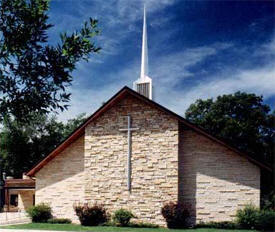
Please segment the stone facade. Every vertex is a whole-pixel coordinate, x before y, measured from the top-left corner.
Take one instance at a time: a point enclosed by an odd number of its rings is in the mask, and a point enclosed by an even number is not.
[[[22,191],[18,191],[18,208],[20,212],[22,212],[26,211],[29,207],[33,206],[34,202],[34,198],[35,192],[34,190],[20,190]]]
[[[187,204],[189,204],[192,210],[192,222],[223,221],[230,221],[234,218],[237,209],[242,208],[245,204],[252,203],[258,207],[260,203],[260,169],[246,159],[217,143],[193,131],[180,126],[180,144],[179,167],[179,199]]]
[[[73,210],[73,202],[92,202],[103,203],[110,213],[119,208],[129,209],[142,221],[165,225],[164,219],[161,215],[161,208],[165,202],[178,200],[189,204],[192,210],[193,222],[198,221],[223,221],[232,219],[237,209],[250,202],[259,205],[260,171],[255,165],[219,144],[191,130],[184,128],[175,117],[143,102],[135,97],[128,95],[86,126],[84,135],[69,146],[36,174],[36,203],[43,202],[49,203],[53,207],[54,216],[69,218],[76,222],[78,221]],[[132,133],[132,188],[130,193],[127,189],[127,133],[119,130],[127,127],[127,114],[132,117],[132,127],[140,128]]]
[[[178,124],[177,120],[166,114],[132,97],[122,99],[120,103],[113,107],[98,119],[88,125],[85,132],[85,168],[87,176],[86,178],[85,201],[95,201],[103,203],[111,212],[120,208],[129,208],[140,220],[165,225],[160,211],[164,202],[177,200],[178,186]],[[139,128],[138,130],[132,133],[132,189],[130,194],[127,189],[127,133],[118,130],[127,127],[127,115],[131,115],[132,119],[132,127]]]
[[[52,208],[54,216],[60,218],[70,218],[74,222],[78,223],[78,219],[74,212],[73,208],[73,204],[84,199],[84,135],[68,147],[60,154],[44,167],[36,174],[36,204],[43,202],[49,204]]]

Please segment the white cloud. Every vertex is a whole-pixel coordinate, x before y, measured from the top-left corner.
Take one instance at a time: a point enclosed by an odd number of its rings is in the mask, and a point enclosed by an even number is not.
[[[99,87],[85,88],[79,88],[73,84],[69,91],[72,93],[70,104],[68,111],[63,112],[58,115],[58,120],[65,121],[72,118],[81,113],[87,113],[87,115],[91,115],[95,111],[101,106],[103,102],[106,102],[110,98],[117,92],[126,85],[131,87],[132,83],[138,76],[139,67],[136,62],[127,68],[123,69],[118,72],[114,72],[109,76],[115,77],[113,82],[107,82],[103,85]],[[112,78],[107,76],[106,79],[110,79]]]
[[[155,58],[151,63],[151,74],[155,88],[155,101],[163,105],[181,115],[184,115],[185,111],[189,105],[199,98],[205,99],[210,98],[215,98],[219,95],[232,93],[239,91],[251,92],[268,98],[275,95],[275,71],[274,60],[262,67],[251,69],[242,69],[234,70],[224,67],[222,72],[211,76],[211,79],[200,79],[187,69],[199,63],[207,58],[232,47],[232,44],[218,44],[216,43],[211,46],[198,47],[194,48],[190,48],[183,51],[160,57]],[[137,60],[128,67],[110,75],[116,77],[113,82],[104,84],[103,86],[96,88],[84,89],[72,88],[72,97],[71,106],[68,111],[59,115],[59,120],[66,120],[75,116],[80,113],[85,112],[89,114],[93,112],[125,85],[132,87],[132,82],[139,76],[139,60]],[[174,88],[181,86],[179,83],[187,78],[192,78],[197,80],[192,87],[188,88],[183,87],[179,88]]]
[[[189,89],[181,90],[174,90],[170,88],[161,87],[161,93],[158,97],[158,101],[171,109],[179,114],[184,115],[185,111],[191,103],[194,103],[196,99],[200,99],[215,98],[220,95],[233,93],[237,91],[243,91],[251,93],[254,93],[258,95],[263,95],[266,99],[274,95],[275,95],[275,67],[271,65],[266,65],[268,66],[251,70],[239,70],[235,72],[230,73],[223,73],[223,76],[218,75],[213,77],[211,81],[203,81],[199,84],[195,85]]]
[[[102,48],[101,53],[100,62],[103,62],[105,58],[111,55],[117,55],[120,51],[121,45],[130,33],[140,32],[142,27],[137,28],[136,23],[138,22],[142,23],[143,11],[143,6],[146,2],[147,12],[148,15],[153,14],[176,2],[176,0],[105,0],[107,1],[99,0],[94,0],[89,2],[85,1],[73,1],[73,10],[74,14],[68,13],[53,15],[50,18],[54,19],[55,27],[51,29],[52,34],[58,34],[66,28],[69,32],[76,29],[86,20],[90,17],[99,19],[99,27],[102,31],[102,35],[95,39]],[[63,0],[53,0],[58,2]],[[166,19],[163,23],[168,22]]]
[[[184,51],[156,58],[151,63],[152,70],[151,73],[156,88],[156,97],[159,101],[159,102],[169,106],[169,102],[174,100],[170,98],[164,99],[161,96],[172,90],[177,83],[185,78],[193,76],[193,74],[187,70],[187,68],[198,63],[207,57],[215,54],[231,46],[227,44],[213,44],[212,46],[206,47],[207,46],[187,49]],[[139,59],[136,59],[131,65],[117,72],[114,72],[105,77],[106,80],[114,79],[112,82],[107,82],[103,85],[99,87],[83,88],[80,89],[76,82],[74,83],[74,87],[69,90],[72,92],[71,106],[68,111],[59,115],[59,120],[66,120],[75,116],[80,113],[85,112],[90,114],[98,108],[105,101],[106,101],[120,89],[127,84],[131,88],[134,80],[138,78],[140,65]],[[82,64],[77,68],[81,69],[85,69]]]
[[[221,51],[230,47],[230,44],[219,44],[214,44],[211,46],[206,46],[186,49],[182,51],[173,53],[168,55],[164,55],[155,59],[150,63],[151,69],[151,74],[153,78],[156,77],[156,81],[159,86],[170,85],[172,88],[176,83],[184,78],[193,76],[193,73],[187,70],[187,68],[198,63],[202,61],[206,58],[210,56],[214,55]]]
[[[228,49],[236,50],[240,53],[247,51],[245,46],[242,51],[230,43],[215,43],[211,45],[190,48],[152,57],[150,54],[158,53],[159,46],[149,46],[149,73],[153,80],[155,88],[155,100],[179,114],[183,115],[188,106],[197,99],[215,98],[219,95],[233,93],[237,91],[241,91],[252,92],[267,98],[275,95],[275,67],[274,57],[261,67],[256,67],[249,69],[240,67],[233,69],[230,63],[226,64],[222,64],[218,72],[207,78],[201,78],[189,68],[196,65],[210,57],[213,57]],[[76,7],[81,15],[87,16],[94,16],[94,12],[102,25],[104,33],[99,39],[99,43],[103,49],[101,53],[95,59],[91,58],[92,63],[99,63],[104,66],[105,59],[121,53],[120,43],[132,33],[141,32],[141,27],[136,29],[136,22],[139,20],[141,24],[143,0],[110,0],[106,1],[98,0],[93,0],[90,8],[78,1]],[[72,95],[71,106],[67,112],[64,112],[59,115],[59,120],[66,120],[75,116],[80,113],[85,112],[89,114],[93,112],[125,85],[132,87],[132,82],[139,76],[140,60],[138,56],[132,63],[118,71],[107,74],[103,73],[106,80],[100,87],[89,87],[78,86],[76,81],[71,89]],[[174,0],[146,0],[148,15],[153,14],[174,3]],[[252,57],[271,56],[275,52],[275,38],[269,42],[251,52]],[[159,45],[166,45],[169,37],[174,33],[174,28],[169,31],[166,30],[157,34]],[[87,70],[91,66],[84,64],[79,64],[78,69]],[[186,80],[192,78],[192,86],[188,87],[184,86]],[[74,25],[73,20],[81,20],[76,17],[68,17],[69,22]],[[157,27],[159,23],[152,21],[152,25]],[[201,70],[201,73],[208,73],[207,66],[205,70]],[[68,21],[64,20],[61,23],[65,25]],[[163,23],[168,22],[163,19]],[[249,62],[249,58],[245,61]]]

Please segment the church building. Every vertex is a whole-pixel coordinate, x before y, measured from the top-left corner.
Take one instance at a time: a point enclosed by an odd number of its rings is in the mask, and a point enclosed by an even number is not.
[[[259,207],[260,201],[260,175],[261,169],[270,169],[266,166],[211,135],[173,112],[155,102],[154,99],[152,80],[148,75],[146,17],[144,13],[142,53],[140,78],[134,82],[134,90],[125,86],[93,114],[62,143],[58,146],[43,160],[27,173],[28,177],[35,178],[35,203],[48,203],[52,208],[54,216],[58,218],[70,218],[74,222],[79,222],[73,210],[73,205],[78,202],[87,202],[103,204],[110,213],[121,208],[128,209],[137,216],[137,220],[153,223],[164,226],[165,221],[161,214],[161,209],[164,204],[170,201],[178,201],[189,205],[192,222],[227,221],[233,220],[237,210],[250,202]]]

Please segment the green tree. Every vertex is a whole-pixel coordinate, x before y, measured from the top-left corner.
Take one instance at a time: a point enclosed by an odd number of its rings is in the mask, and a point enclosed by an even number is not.
[[[67,108],[70,97],[70,93],[66,89],[71,83],[73,79],[72,72],[75,70],[77,62],[84,60],[88,61],[89,57],[91,53],[97,53],[100,49],[91,40],[94,36],[98,35],[97,20],[90,19],[81,29],[70,34],[62,33],[60,37],[60,42],[54,45],[50,44],[48,41],[47,31],[54,26],[48,23],[49,0],[1,0],[0,3],[0,122],[5,117],[9,118],[13,117],[21,121],[28,121],[34,113],[47,113],[51,111],[63,110]]]
[[[216,100],[211,99],[203,100],[199,99],[187,109],[185,116],[188,120],[201,127],[212,134],[253,157],[258,160],[266,163],[274,168],[274,150],[275,128],[275,111],[270,112],[270,107],[263,103],[263,97],[242,92],[237,92],[233,94],[218,96]],[[264,207],[266,200],[275,188],[274,181],[274,175],[268,171],[262,170],[261,175],[261,188],[262,204]]]
[[[0,135],[1,139],[0,142],[0,146],[3,169],[7,174],[19,178],[21,178],[23,172],[27,171],[47,155],[70,134],[80,125],[86,120],[84,113],[70,120],[66,123],[58,122],[54,116],[49,118],[45,115],[32,115],[32,121],[27,123],[21,122],[15,120],[4,122],[4,126]]]
[[[233,94],[219,96],[216,100],[211,99],[203,100],[199,99],[187,109],[185,116],[188,120],[201,127],[212,134],[243,151],[248,153],[255,158],[262,161],[267,162],[271,165],[273,161],[275,126],[275,114],[270,112],[270,107],[263,103],[263,97],[253,94],[249,94],[242,92],[237,92]]]
[[[63,133],[62,134],[64,139],[70,135],[73,131],[83,123],[84,123],[84,122],[87,118],[85,113],[82,113],[75,117],[77,118],[69,119],[67,122],[64,127]]]

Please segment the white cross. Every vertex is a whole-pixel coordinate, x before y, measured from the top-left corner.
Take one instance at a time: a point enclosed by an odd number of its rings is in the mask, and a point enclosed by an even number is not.
[[[131,128],[131,116],[129,115],[127,116],[128,120],[128,127],[124,129],[118,129],[121,131],[127,131],[128,137],[128,152],[127,165],[128,163],[127,170],[127,187],[128,191],[131,191],[131,132],[140,129],[138,128]]]

